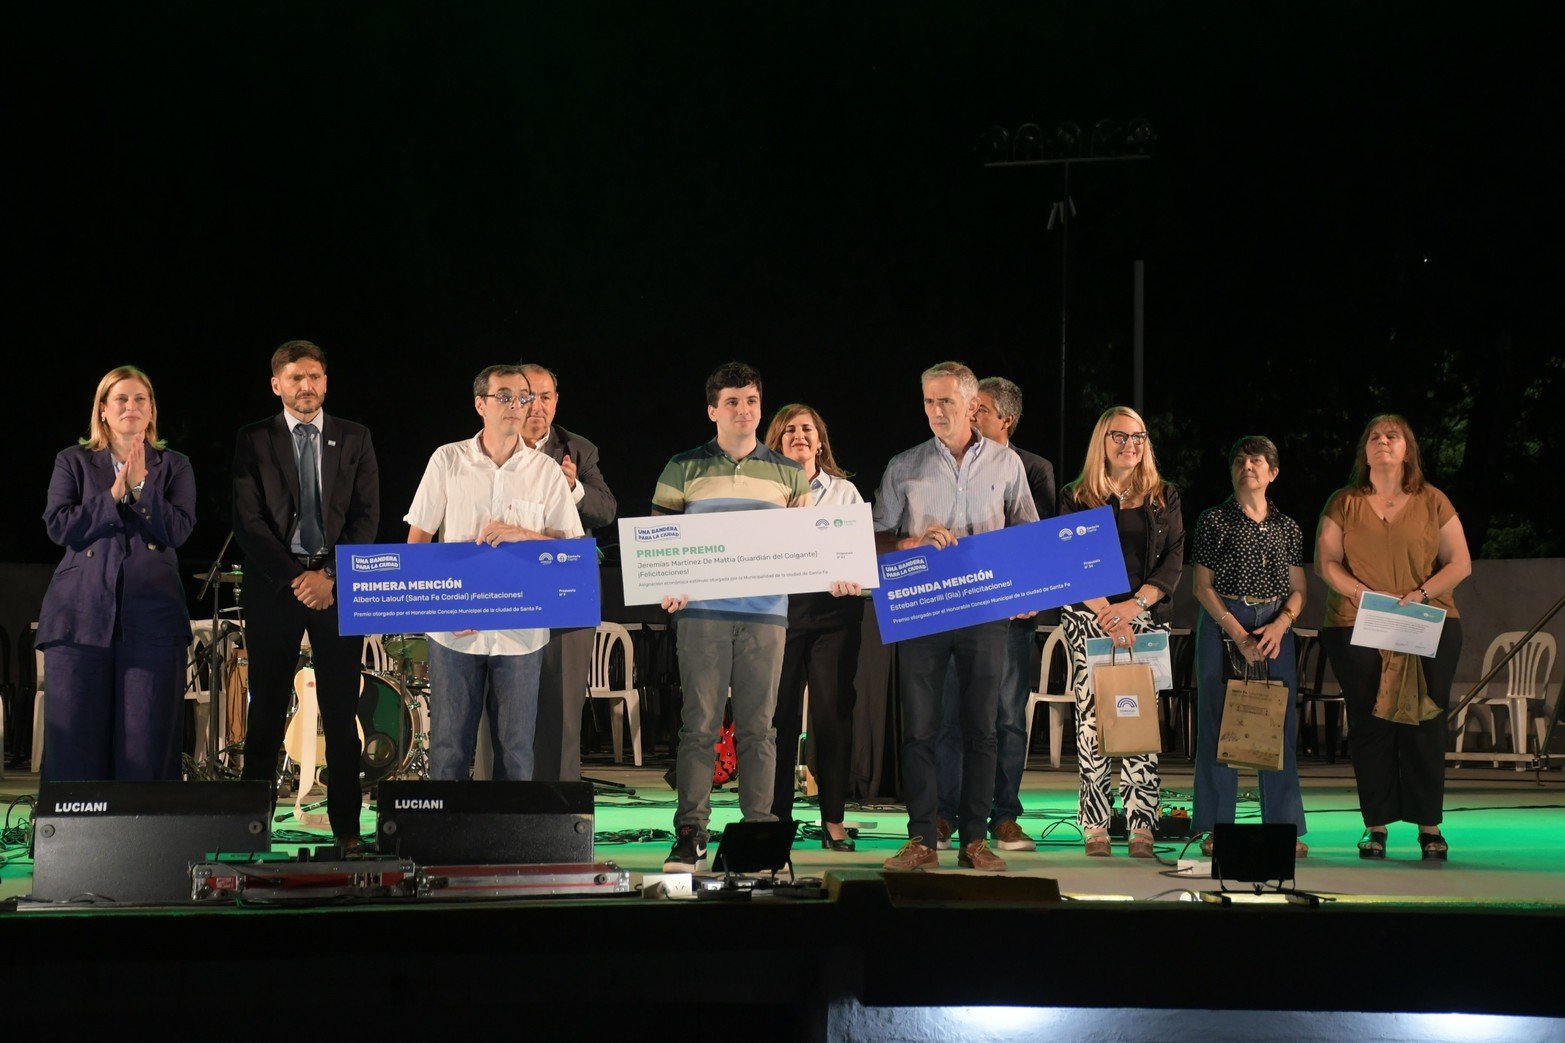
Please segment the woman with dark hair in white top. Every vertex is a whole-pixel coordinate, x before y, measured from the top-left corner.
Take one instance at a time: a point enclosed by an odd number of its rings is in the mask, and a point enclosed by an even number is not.
[[[856,584],[834,583],[830,593],[794,594],[789,597],[789,623],[774,715],[777,749],[773,812],[780,819],[791,818],[798,742],[803,722],[803,693],[809,685],[809,734],[815,743],[823,849],[835,851],[854,851],[854,841],[847,836],[843,823],[852,740],[852,717],[856,696],[854,682],[859,657],[864,604]],[[862,497],[834,458],[827,429],[818,412],[803,403],[786,404],[773,416],[764,441],[769,448],[801,464],[812,493],[814,506],[862,504]]]

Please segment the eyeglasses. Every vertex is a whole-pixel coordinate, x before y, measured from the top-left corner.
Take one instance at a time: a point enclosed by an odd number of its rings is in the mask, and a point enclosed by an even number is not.
[[[1132,441],[1138,446],[1145,444],[1149,437],[1146,432],[1139,432],[1129,433],[1117,430],[1110,430],[1106,435],[1116,446],[1123,446],[1128,441]]]
[[[538,397],[530,392],[523,392],[518,395],[513,395],[509,390],[502,390],[501,392],[489,394],[482,394],[477,397],[484,398],[494,398],[503,407],[509,407],[513,405],[524,407],[529,405]]]

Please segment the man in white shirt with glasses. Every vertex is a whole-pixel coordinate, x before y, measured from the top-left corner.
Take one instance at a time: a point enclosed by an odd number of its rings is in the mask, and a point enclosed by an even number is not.
[[[438,532],[442,542],[476,542],[494,547],[514,541],[581,537],[583,532],[571,492],[559,466],[547,456],[527,446],[520,433],[534,395],[523,368],[515,365],[494,365],[479,372],[473,384],[474,406],[484,425],[473,438],[439,447],[432,456],[407,514],[409,543],[432,542]],[[531,780],[540,672],[548,628],[430,633],[431,727],[430,776],[442,780],[469,778],[486,692],[496,745],[495,756],[510,780]]]

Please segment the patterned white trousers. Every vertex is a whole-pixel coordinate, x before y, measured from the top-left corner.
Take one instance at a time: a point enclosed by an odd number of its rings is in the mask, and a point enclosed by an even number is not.
[[[1084,830],[1099,831],[1108,829],[1113,807],[1112,781],[1109,759],[1100,752],[1095,704],[1087,683],[1085,643],[1088,638],[1108,636],[1099,627],[1095,613],[1068,606],[1062,609],[1061,622],[1069,652],[1070,674],[1069,683],[1074,693],[1076,713],[1076,742],[1080,776],[1080,788],[1078,820]],[[1157,755],[1121,757],[1120,795],[1125,809],[1128,830],[1151,831],[1155,828],[1159,817],[1160,781]],[[1170,629],[1143,616],[1131,622],[1136,633]]]

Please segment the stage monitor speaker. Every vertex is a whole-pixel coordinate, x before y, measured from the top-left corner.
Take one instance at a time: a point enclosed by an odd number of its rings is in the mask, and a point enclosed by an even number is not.
[[[1211,874],[1213,879],[1253,883],[1278,882],[1295,879],[1295,847],[1297,832],[1295,824],[1244,824],[1216,823],[1213,828],[1213,848]]]
[[[159,903],[191,900],[190,865],[219,853],[258,853],[270,849],[271,786],[261,781],[242,782],[43,782],[33,816],[34,901],[98,901],[118,903]]]
[[[594,819],[593,786],[584,782],[501,781],[386,781],[379,786],[377,801],[377,846],[380,853],[407,858],[420,865],[589,864],[593,861]]]
[[[791,848],[795,837],[796,827],[792,819],[773,821],[741,822],[729,823],[722,834],[712,862],[713,871],[731,873],[778,872],[791,864]]]

